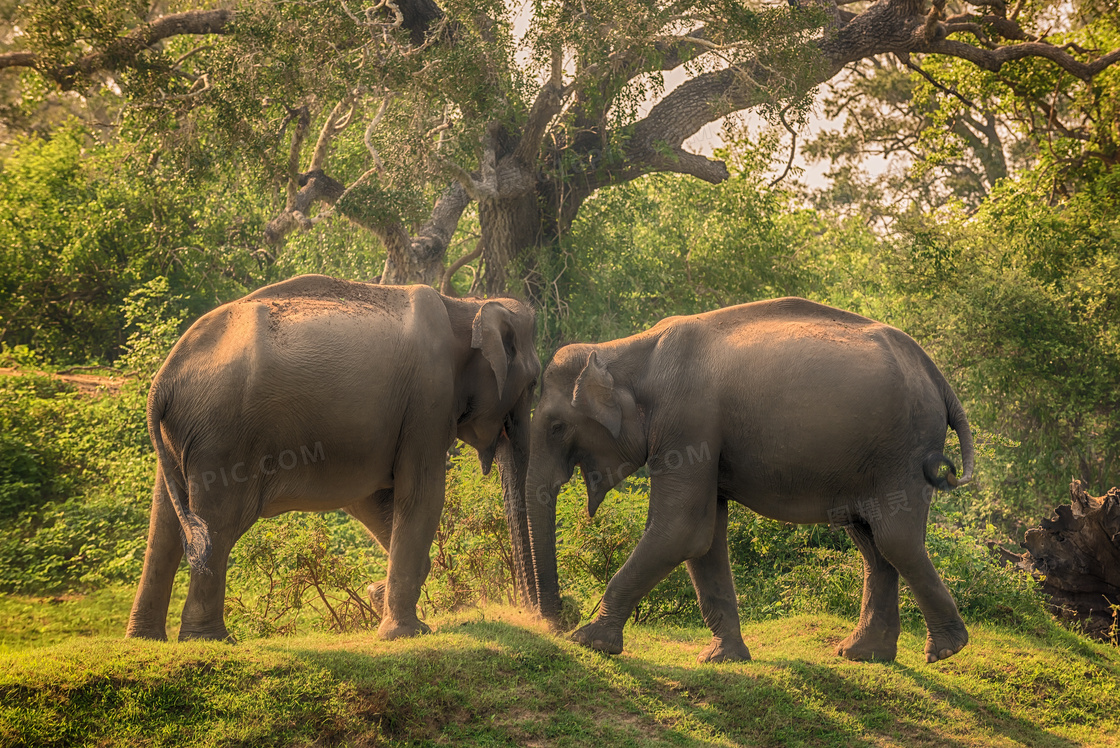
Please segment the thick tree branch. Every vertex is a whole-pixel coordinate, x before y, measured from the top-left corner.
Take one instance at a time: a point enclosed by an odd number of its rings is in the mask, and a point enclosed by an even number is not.
[[[952,56],[967,60],[988,71],[997,72],[1005,63],[1030,57],[1038,57],[1050,60],[1067,72],[1083,81],[1090,81],[1103,70],[1120,60],[1120,48],[1089,62],[1082,62],[1061,48],[1044,42],[1029,42],[992,49],[979,48],[960,41],[944,39],[914,51],[919,51]]]
[[[527,167],[535,167],[543,138],[552,119],[560,112],[563,105],[562,59],[559,49],[553,52],[552,70],[550,77],[542,86],[529,113],[528,119],[514,152],[514,158]]]
[[[848,22],[836,26],[818,43],[823,63],[803,85],[812,86],[831,79],[848,63],[892,52],[906,59],[910,53],[935,53],[961,58],[994,72],[1006,63],[1030,57],[1046,58],[1076,77],[1086,82],[1120,60],[1120,50],[1115,50],[1088,62],[1077,59],[1065,48],[1039,41],[985,48],[946,38],[953,27],[942,22],[938,7],[925,14],[923,0],[881,0]],[[750,67],[709,72],[688,80],[655,105],[644,119],[635,124],[627,148],[628,161],[595,177],[583,188],[589,193],[600,186],[623,181],[654,171],[674,171],[718,183],[728,176],[723,163],[683,151],[682,143],[709,122],[772,99],[776,85],[769,70],[757,64]],[[991,15],[982,17],[1005,38],[1028,38],[1016,22]]]
[[[0,55],[0,69],[11,67],[31,67],[55,81],[62,90],[72,90],[82,77],[87,77],[98,70],[115,70],[130,66],[143,51],[160,41],[174,36],[220,34],[228,33],[234,14],[231,10],[219,9],[215,10],[197,10],[163,16],[150,23],[136,28],[108,45],[106,49],[89,53],[70,64],[58,66],[43,66],[38,55],[32,52],[13,52]]]

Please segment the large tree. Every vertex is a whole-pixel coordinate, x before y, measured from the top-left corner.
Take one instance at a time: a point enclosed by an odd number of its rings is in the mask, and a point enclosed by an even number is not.
[[[1120,60],[1120,22],[1108,3],[1019,0],[1010,8],[1001,0],[971,3],[917,0],[792,0],[786,4],[678,1],[535,0],[516,24],[509,7],[492,0],[383,0],[363,6],[355,0],[297,3],[239,0],[211,9],[146,4],[131,0],[36,0],[0,6],[9,23],[0,65],[21,78],[1,80],[0,95],[28,99],[121,92],[124,104],[115,124],[131,137],[157,140],[151,161],[176,148],[208,153],[213,161],[237,154],[284,197],[263,235],[270,244],[338,215],[377,235],[387,249],[382,283],[437,282],[479,254],[478,291],[501,293],[523,277],[535,294],[534,261],[566,231],[583,203],[598,190],[653,172],[677,172],[718,184],[730,175],[723,161],[687,150],[684,143],[709,122],[757,108],[784,122],[790,107],[804,109],[815,87],[862,61],[890,56],[917,70],[946,61],[1004,81],[1009,96],[1046,104],[1048,91],[1026,90],[1037,79],[1059,80],[1064,95],[1075,99]],[[448,266],[448,245],[470,204],[476,203],[480,234],[475,250]],[[1101,120],[1084,148],[1116,163],[1116,119]],[[668,74],[683,82],[665,87]],[[1054,100],[1051,119],[1061,119]]]

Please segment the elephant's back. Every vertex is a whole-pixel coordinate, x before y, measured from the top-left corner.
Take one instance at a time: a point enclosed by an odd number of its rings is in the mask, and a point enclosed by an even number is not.
[[[271,449],[273,437],[300,444],[326,438],[321,431],[323,423],[345,436],[346,449],[372,449],[379,434],[397,434],[410,403],[408,395],[423,389],[436,408],[453,395],[450,363],[434,355],[451,334],[445,310],[434,290],[409,287],[366,288],[322,276],[305,276],[260,290],[216,309],[199,319],[178,342],[153,383],[153,401],[158,391],[167,405],[161,413],[165,432],[177,443],[201,451],[232,440],[257,444],[256,451]]]
[[[724,460],[736,476],[729,483],[742,499],[765,514],[795,521],[823,521],[817,503],[796,498],[824,494],[854,498],[884,491],[884,476],[898,477],[899,471],[920,476],[921,460],[943,444],[948,415],[936,368],[916,342],[896,328],[859,316],[807,302],[770,306],[764,314],[714,315],[703,338],[707,351],[694,351],[692,357],[703,369],[693,378],[708,387],[708,399],[719,404],[710,410],[718,420]]]
[[[305,275],[265,287],[215,309],[197,320],[174,347],[159,375],[181,380],[239,376],[244,379],[331,375],[334,379],[357,367],[366,371],[399,362],[411,346],[446,345],[451,334],[446,312],[435,291],[427,287],[387,286],[346,281],[319,275]]]

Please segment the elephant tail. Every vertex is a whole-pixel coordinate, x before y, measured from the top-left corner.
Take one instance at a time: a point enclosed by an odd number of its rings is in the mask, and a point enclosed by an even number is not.
[[[937,489],[947,491],[970,482],[973,477],[975,455],[973,437],[964,409],[955,393],[942,377],[941,384],[948,412],[948,424],[958,435],[962,456],[964,475],[958,478],[955,465],[944,454],[936,453],[929,455],[923,464],[923,472],[928,482]],[[941,474],[942,465],[947,468],[945,475]]]
[[[189,494],[184,501],[184,491],[189,492],[189,485],[163,441],[161,422],[169,400],[157,379],[149,395],[147,413],[149,435],[157,454],[159,466],[158,480],[162,480],[180,525],[180,534],[188,562],[193,572],[210,575],[212,571],[205,565],[213,549],[206,522],[189,509]]]

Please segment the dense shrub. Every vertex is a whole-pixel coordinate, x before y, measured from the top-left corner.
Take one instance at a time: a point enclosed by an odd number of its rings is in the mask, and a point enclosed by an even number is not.
[[[462,445],[450,461],[444,509],[432,549],[432,567],[421,598],[421,610],[452,610],[465,606],[490,602],[511,604],[517,602],[513,582],[513,563],[509,531],[506,521],[498,471],[494,469],[489,476],[483,476],[474,449]]]
[[[146,393],[139,383],[128,383],[119,394],[91,396],[75,392],[73,387],[46,376],[29,374],[0,378],[0,420],[4,432],[0,464],[0,592],[50,592],[92,587],[115,581],[131,581],[138,577],[144,550],[151,485],[155,462],[148,446],[143,414]]]
[[[339,632],[376,628],[380,621],[380,611],[372,608],[366,588],[380,568],[384,568],[376,554],[369,553],[369,541],[353,537],[345,514],[292,513],[278,520],[261,520],[242,537],[235,549],[228,575],[225,608],[228,629],[238,638],[293,634],[302,625]]]

